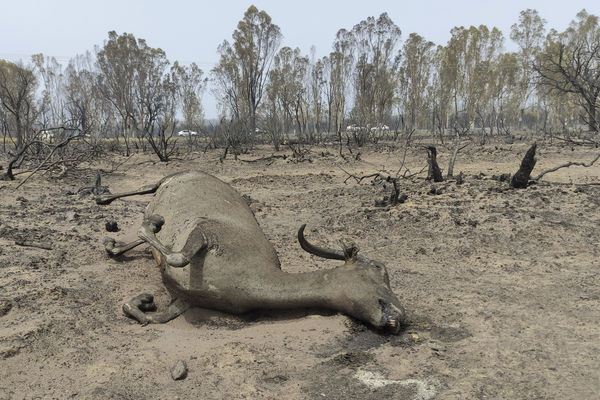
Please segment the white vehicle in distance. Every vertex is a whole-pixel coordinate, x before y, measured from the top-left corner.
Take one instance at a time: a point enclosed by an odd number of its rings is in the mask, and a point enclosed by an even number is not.
[[[180,137],[189,136],[197,136],[198,134],[197,132],[189,130],[180,130],[177,135]]]

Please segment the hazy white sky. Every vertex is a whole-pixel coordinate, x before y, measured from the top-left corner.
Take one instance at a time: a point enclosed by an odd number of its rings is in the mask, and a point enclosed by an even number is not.
[[[403,40],[411,33],[416,32],[437,44],[446,44],[454,26],[486,25],[499,27],[505,35],[505,47],[511,50],[514,46],[509,39],[510,26],[517,21],[520,10],[535,8],[547,22],[547,27],[563,30],[581,9],[585,8],[590,14],[600,15],[600,0],[507,0],[501,1],[479,0],[419,0],[301,0],[297,1],[269,0],[242,1],[238,0],[93,0],[0,0],[0,58],[28,62],[31,54],[41,53],[56,57],[59,62],[66,64],[71,57],[103,44],[110,30],[131,33],[146,40],[150,46],[163,48],[170,61],[196,62],[207,74],[218,60],[217,47],[224,39],[230,40],[232,32],[248,7],[252,4],[268,13],[284,34],[283,45],[300,48],[307,55],[314,44],[318,57],[329,53],[336,32],[341,28],[351,29],[354,25],[369,16],[378,16],[385,11],[402,31]],[[205,95],[205,111],[208,118],[216,116],[215,103],[208,90]]]

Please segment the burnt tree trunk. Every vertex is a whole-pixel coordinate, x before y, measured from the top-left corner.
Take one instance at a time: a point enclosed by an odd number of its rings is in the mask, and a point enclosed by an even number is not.
[[[441,170],[438,165],[436,157],[437,157],[437,149],[433,146],[428,146],[427,149],[428,153],[428,157],[427,159],[429,168],[428,169],[428,175],[427,180],[432,180],[435,182],[442,182],[443,178]]]
[[[537,146],[535,142],[529,149],[525,155],[522,161],[519,169],[512,178],[510,185],[513,188],[526,188],[528,185],[530,179],[530,175],[536,163],[535,153]]]

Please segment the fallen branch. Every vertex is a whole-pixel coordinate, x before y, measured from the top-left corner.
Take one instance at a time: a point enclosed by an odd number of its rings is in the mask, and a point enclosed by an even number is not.
[[[562,168],[567,168],[573,166],[591,167],[594,163],[600,159],[600,152],[592,161],[588,163],[582,162],[568,162],[549,169],[543,171],[536,177],[532,180],[538,181],[539,180],[545,175],[549,173],[554,172]]]
[[[383,180],[385,180],[389,178],[389,176],[382,175],[381,173],[375,173],[367,175],[360,176],[360,177],[350,173],[341,167],[338,166],[338,168],[345,172],[348,176],[344,181],[346,184],[348,180],[352,178],[357,182],[355,183],[361,183],[362,180],[369,178],[379,178]]]
[[[48,244],[31,242],[27,241],[16,240],[14,244],[25,247],[31,247],[38,248],[46,250],[53,250],[52,246]]]
[[[67,145],[71,140],[77,139],[81,136],[79,135],[74,135],[76,136],[69,137],[60,143],[54,146],[52,150],[48,155],[42,162],[40,165],[33,170],[33,172],[17,185],[15,189],[19,189],[23,184],[27,182],[29,178],[30,178],[44,166],[44,165],[52,156],[57,150]],[[76,130],[74,129],[69,129],[72,130]]]
[[[237,159],[242,162],[251,163],[263,161],[272,161],[275,159],[284,159],[284,160],[288,157],[285,155],[270,155],[272,156],[258,158],[258,159],[247,160],[240,158]]]
[[[599,143],[598,141],[593,140],[589,139],[575,140],[569,137],[568,138],[564,138],[556,135],[551,135],[550,134],[549,139],[554,139],[566,142],[567,143],[574,145],[593,145],[597,147]]]

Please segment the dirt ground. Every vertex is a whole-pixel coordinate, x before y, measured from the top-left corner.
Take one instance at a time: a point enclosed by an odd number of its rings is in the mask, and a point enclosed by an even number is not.
[[[390,193],[389,184],[346,181],[347,172],[359,175],[398,168],[403,151],[384,145],[361,150],[360,160],[343,161],[334,147],[312,147],[309,163],[280,158],[250,162],[229,159],[219,163],[221,151],[193,154],[164,165],[149,155],[137,155],[127,160],[116,156],[68,172],[60,179],[39,173],[17,190],[17,182],[0,182],[0,399],[68,398],[103,399],[581,399],[599,398],[600,386],[600,162],[590,168],[572,167],[546,175],[538,184],[522,190],[512,190],[497,175],[515,172],[529,143],[503,144],[467,147],[459,155],[455,169],[464,173],[464,184],[425,182],[425,173],[400,181],[401,192],[409,197],[405,203],[392,207],[377,207],[374,203]],[[185,169],[201,169],[231,184],[241,194],[249,195],[257,220],[279,254],[283,269],[292,273],[336,266],[336,261],[319,259],[304,252],[296,242],[297,227],[306,222],[310,241],[337,249],[340,238],[353,238],[364,255],[387,263],[392,287],[409,313],[408,323],[399,336],[386,336],[342,315],[301,311],[233,316],[195,308],[167,324],[142,326],[122,315],[121,304],[141,292],[154,292],[160,308],[170,301],[150,253],[141,247],[116,260],[106,256],[101,241],[107,235],[122,240],[134,239],[148,197],[137,196],[102,206],[77,191],[91,184],[96,172],[102,170],[103,183],[116,192],[154,182],[165,175]],[[532,174],[567,161],[591,161],[599,149],[538,142],[538,163]],[[415,146],[408,151],[406,165],[415,173],[425,165],[425,149]],[[168,371],[180,359],[190,367],[187,378],[175,382]],[[273,154],[267,146],[239,158],[253,160]],[[14,245],[17,240],[52,244],[52,250]],[[439,147],[440,167],[447,167],[449,150]],[[116,219],[120,232],[107,233],[105,222]]]

